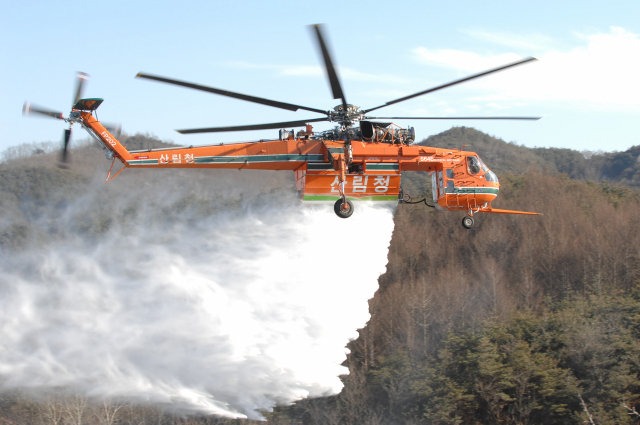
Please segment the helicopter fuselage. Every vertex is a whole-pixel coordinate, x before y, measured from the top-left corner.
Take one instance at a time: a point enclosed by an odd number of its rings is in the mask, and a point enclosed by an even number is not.
[[[107,151],[107,157],[120,160],[126,168],[203,168],[273,170],[294,171],[297,190],[304,201],[336,201],[343,196],[352,201],[402,201],[401,173],[411,171],[425,171],[432,177],[433,198],[436,208],[443,210],[464,210],[470,215],[479,212],[508,212],[491,208],[491,202],[497,197],[500,185],[496,176],[482,162],[476,153],[455,149],[446,149],[409,144],[400,139],[393,142],[384,142],[360,140],[325,140],[314,135],[310,126],[296,134],[280,131],[281,139],[206,146],[196,146],[128,151],[90,112],[78,111],[73,116]]]

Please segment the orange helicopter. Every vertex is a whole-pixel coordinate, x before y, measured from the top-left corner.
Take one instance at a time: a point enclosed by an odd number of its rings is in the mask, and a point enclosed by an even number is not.
[[[94,113],[104,100],[97,98],[81,99],[82,89],[88,75],[79,72],[75,99],[70,115],[66,118],[59,112],[25,103],[23,113],[34,113],[62,120],[71,124],[64,134],[60,166],[68,167],[67,153],[73,124],[78,123],[106,150],[106,156],[113,161],[106,182],[110,181],[126,168],[204,168],[286,170],[294,172],[297,189],[304,201],[332,201],[337,217],[348,218],[354,213],[354,200],[389,201],[412,203],[422,202],[440,210],[468,212],[461,223],[469,230],[474,224],[473,215],[480,212],[493,213],[538,215],[538,213],[493,209],[490,203],[497,197],[500,185],[497,178],[474,152],[413,145],[416,133],[412,127],[402,128],[389,120],[424,119],[467,119],[538,120],[538,117],[369,117],[372,111],[509,68],[536,60],[529,58],[460,79],[391,101],[377,107],[362,109],[347,102],[320,26],[311,27],[322,56],[334,99],[341,99],[341,104],[328,111],[238,93],[143,73],[135,77],[167,83],[292,111],[303,110],[325,115],[319,118],[264,124],[177,130],[181,134],[224,132],[269,129],[280,129],[278,139],[206,146],[196,146],[130,151],[118,141],[115,130],[97,120]],[[429,205],[425,200],[413,202],[402,193],[401,171],[425,171],[431,176],[434,205]],[[331,130],[314,132],[310,123],[331,121],[337,125]],[[116,158],[125,166],[114,175],[110,176]],[[296,127],[304,127],[299,132],[287,129]]]

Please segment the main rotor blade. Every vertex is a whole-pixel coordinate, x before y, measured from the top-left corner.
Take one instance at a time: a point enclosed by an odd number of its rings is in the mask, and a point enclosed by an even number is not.
[[[332,91],[333,97],[335,99],[342,99],[343,109],[346,113],[347,109],[347,102],[344,94],[332,60],[322,34],[322,25],[314,25],[312,26],[315,31],[318,46],[321,52]]]
[[[397,103],[432,92],[474,79],[481,77],[519,65],[537,60],[536,58],[530,57],[519,61],[503,66],[479,73],[438,86],[407,96],[387,102],[383,105],[368,109],[363,112],[366,113]]]
[[[328,121],[327,117],[315,119],[273,123],[250,125],[223,127],[219,127],[196,129],[175,130],[182,134],[204,133],[215,132],[222,132],[245,131],[254,130],[271,129],[293,127],[299,127],[304,126],[308,123],[313,122]]]
[[[29,102],[25,102],[23,108],[23,115],[28,115],[32,113],[39,114],[50,117],[50,118],[63,119],[63,113],[56,111],[43,107],[34,105]]]
[[[82,98],[83,88],[85,82],[89,79],[89,75],[83,72],[78,72],[77,75],[76,93],[74,101],[72,105],[72,107]]]
[[[288,103],[271,100],[215,88],[196,84],[178,80],[142,73],[138,73],[135,78],[143,78],[180,86],[234,98],[260,104],[293,111],[300,109],[306,110],[323,114],[327,114],[327,111]]]
[[[542,117],[506,117],[502,116],[500,117],[364,117],[364,119],[382,119],[386,120],[393,119],[406,119],[429,120],[456,120],[460,119],[479,120],[538,120]]]
[[[68,153],[68,148],[71,135],[71,128],[64,130],[63,142],[63,146],[61,151],[60,160],[57,165],[61,168],[69,168]]]

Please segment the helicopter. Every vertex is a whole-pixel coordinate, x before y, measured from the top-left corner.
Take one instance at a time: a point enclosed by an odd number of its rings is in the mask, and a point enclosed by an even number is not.
[[[303,110],[323,115],[318,118],[260,124],[177,130],[180,134],[209,133],[272,129],[279,129],[278,138],[226,144],[139,150],[128,151],[114,134],[119,131],[98,121],[95,113],[103,98],[82,98],[82,90],[88,75],[79,72],[75,99],[69,116],[65,118],[62,113],[25,102],[23,114],[34,113],[62,120],[71,125],[65,132],[59,166],[68,167],[68,148],[73,124],[79,124],[105,149],[107,158],[112,160],[106,183],[128,168],[201,168],[283,170],[294,171],[296,187],[303,201],[326,201],[334,203],[334,213],[341,218],[347,218],[354,214],[354,201],[388,201],[410,203],[424,202],[428,206],[441,210],[467,212],[461,223],[468,230],[474,226],[473,214],[482,213],[537,215],[539,213],[496,209],[490,205],[498,195],[500,185],[497,177],[483,162],[476,153],[459,149],[445,149],[414,144],[416,137],[414,128],[397,126],[394,120],[438,120],[442,119],[499,120],[537,120],[541,117],[378,117],[370,115],[373,111],[433,92],[536,60],[530,57],[390,101],[376,107],[364,109],[348,103],[326,42],[323,25],[312,25],[311,30],[322,58],[333,97],[341,102],[331,110],[325,110],[258,97],[140,72],[137,78],[170,84],[291,111]],[[401,175],[402,171],[426,171],[431,177],[434,206],[424,200],[415,202],[401,190]],[[336,125],[331,129],[314,133],[311,123],[330,122]],[[111,175],[116,158],[124,165],[115,175]]]

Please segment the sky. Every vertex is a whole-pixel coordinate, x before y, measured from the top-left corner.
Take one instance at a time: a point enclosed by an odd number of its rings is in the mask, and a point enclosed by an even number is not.
[[[191,135],[180,135],[175,129],[252,124],[319,118],[319,114],[302,110],[292,112],[134,77],[139,71],[328,111],[340,102],[333,100],[308,25],[323,23],[348,103],[367,108],[533,55],[537,61],[377,110],[375,116],[541,116],[540,121],[398,120],[400,127],[414,126],[418,141],[456,126],[469,126],[505,140],[530,147],[557,147],[584,150],[622,151],[640,143],[640,1],[540,1],[536,2],[488,1],[437,2],[433,1],[327,1],[319,2],[289,1],[120,1],[80,3],[67,1],[0,2],[0,5],[0,150],[28,142],[60,141],[66,124],[56,120],[22,116],[22,105],[27,100],[68,114],[74,93],[76,71],[91,75],[83,95],[106,99],[97,111],[99,120],[121,123],[126,134],[145,133],[182,146],[277,138],[277,130]],[[86,139],[86,132],[76,127],[73,138]],[[317,123],[315,130],[330,129],[331,123]]]

